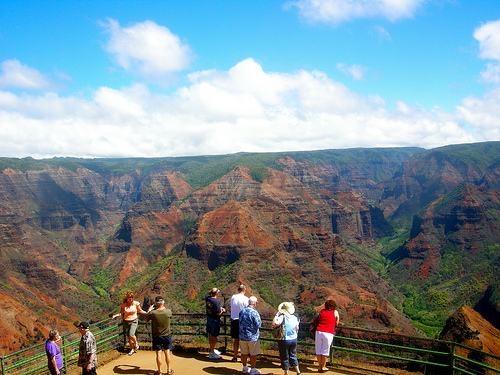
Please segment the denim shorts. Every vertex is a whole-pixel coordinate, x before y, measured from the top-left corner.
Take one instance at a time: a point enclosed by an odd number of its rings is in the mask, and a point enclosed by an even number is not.
[[[152,349],[155,351],[165,350],[173,348],[172,347],[172,340],[171,335],[166,335],[168,336],[160,336],[153,338],[152,345]]]
[[[206,330],[209,335],[213,337],[217,337],[220,333],[220,329],[221,323],[220,319],[214,319],[210,317],[207,316],[207,319]]]

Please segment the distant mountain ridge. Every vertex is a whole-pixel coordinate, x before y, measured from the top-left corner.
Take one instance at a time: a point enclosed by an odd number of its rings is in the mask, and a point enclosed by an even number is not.
[[[260,311],[266,317],[284,300],[293,300],[302,319],[310,319],[328,296],[337,300],[344,323],[411,334],[439,332],[448,316],[464,303],[477,304],[489,285],[498,281],[500,219],[500,141],[477,144],[449,146],[432,150],[413,148],[360,149],[169,158],[87,159],[64,158],[40,160],[0,158],[0,257],[1,303],[5,310],[14,310],[2,324],[12,335],[0,344],[5,353],[17,349],[12,337],[24,345],[39,341],[51,326],[68,327],[74,320],[102,318],[119,304],[123,291],[131,289],[146,303],[157,294],[164,294],[175,312],[202,312],[202,295],[213,286],[218,286],[229,296],[242,281],[261,299]],[[469,257],[473,264],[459,264]]]

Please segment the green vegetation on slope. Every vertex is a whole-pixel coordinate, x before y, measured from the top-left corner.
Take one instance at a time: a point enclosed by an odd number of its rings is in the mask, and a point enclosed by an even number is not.
[[[414,147],[402,148],[359,148],[351,149],[266,153],[241,153],[225,155],[153,158],[101,158],[89,159],[68,157],[36,160],[30,157],[22,159],[10,158],[0,158],[0,171],[9,168],[23,172],[30,170],[41,170],[48,167],[59,167],[72,171],[80,167],[89,169],[107,178],[113,175],[119,177],[129,173],[138,172],[142,177],[155,170],[160,171],[164,170],[179,171],[185,174],[188,183],[195,189],[199,189],[209,184],[231,171],[237,166],[247,166],[250,170],[250,174],[256,181],[261,182],[267,177],[266,168],[281,170],[285,167],[277,161],[287,156],[299,162],[306,162],[329,165],[347,170],[352,167],[361,168],[376,182],[389,178],[393,171],[387,169],[387,163],[393,164],[395,168],[414,154],[424,151],[423,149]]]

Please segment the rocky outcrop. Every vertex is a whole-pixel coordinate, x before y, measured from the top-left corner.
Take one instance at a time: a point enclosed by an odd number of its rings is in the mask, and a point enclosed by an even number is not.
[[[481,350],[487,353],[496,355],[500,355],[500,331],[494,327],[477,312],[468,306],[464,305],[455,312],[447,321],[440,335],[440,339],[456,342],[475,349]]]
[[[495,328],[500,329],[500,283],[496,283],[488,286],[487,290],[481,298],[474,307],[474,310],[481,314],[486,320],[492,324]]]
[[[400,169],[394,174],[393,178],[384,182],[384,192],[381,197],[380,206],[384,208],[385,217],[400,217],[414,213],[436,200],[451,192],[461,185],[471,185],[495,188],[500,175],[497,158],[498,154],[498,145],[495,141],[481,144],[449,146],[431,150],[417,154],[403,163]]]
[[[449,248],[456,249],[456,254],[465,255],[470,263],[480,258],[477,249],[493,246],[500,241],[500,222],[497,218],[500,213],[500,191],[491,189],[485,189],[471,185],[462,184],[451,192],[435,201],[419,214],[414,216],[409,241],[401,248],[399,253],[393,255],[393,259],[399,258],[403,267],[414,274],[410,277],[426,278],[430,272],[436,273],[440,271],[440,263],[444,249]]]
[[[348,150],[331,150],[297,154],[300,159],[312,159],[314,162],[304,161],[297,161],[290,157],[282,157],[277,163],[287,166],[284,171],[292,176],[305,185],[315,189],[324,189],[332,191],[354,191],[371,199],[378,199],[383,190],[378,184],[384,180],[391,179],[393,175],[400,167],[402,162],[407,160],[412,156],[424,150],[416,148],[394,149],[364,149],[360,148]]]
[[[93,226],[93,230],[100,231],[109,231],[110,226],[120,220],[121,216],[118,207],[123,197],[110,193],[110,184],[102,177],[96,173],[85,169],[79,169],[73,172],[60,168],[37,171],[28,171],[24,173],[7,169],[0,174],[0,190],[4,195],[2,205],[11,212],[16,212],[16,217],[26,220],[29,224],[51,231],[60,231],[71,227],[77,224],[83,227]],[[9,218],[0,218],[1,222]]]
[[[267,288],[263,278],[276,281],[273,285],[273,296],[261,295],[265,307],[262,314],[271,314],[279,296],[300,301],[297,308],[305,309],[308,294],[328,296],[333,294],[346,314],[343,318],[352,322],[358,313],[366,317],[360,324],[371,327],[394,329],[415,334],[416,330],[408,323],[402,314],[392,307],[386,298],[403,299],[400,294],[371,270],[366,264],[346,249],[338,233],[352,239],[373,240],[369,207],[359,195],[346,192],[331,194],[316,194],[288,174],[270,170],[268,179],[263,184],[255,184],[245,168],[238,168],[200,192],[195,192],[178,208],[186,215],[199,214],[199,218],[186,239],[184,247],[187,256],[197,259],[214,271],[218,268],[238,264],[234,277],[246,279],[249,286],[258,294]],[[340,221],[340,212],[345,214],[341,225],[334,224]],[[279,280],[293,279],[285,285]],[[351,204],[350,210],[341,203]],[[362,215],[366,215],[366,222],[361,219]],[[308,291],[301,292],[300,285]]]

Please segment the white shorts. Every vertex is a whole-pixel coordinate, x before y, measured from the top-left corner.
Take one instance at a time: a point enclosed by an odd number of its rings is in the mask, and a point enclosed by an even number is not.
[[[242,355],[247,355],[256,356],[259,354],[260,350],[260,342],[259,340],[255,341],[241,341],[240,339],[240,350]]]
[[[330,348],[333,341],[334,335],[335,334],[324,332],[316,331],[315,336],[315,343],[316,355],[329,356],[330,352]]]

